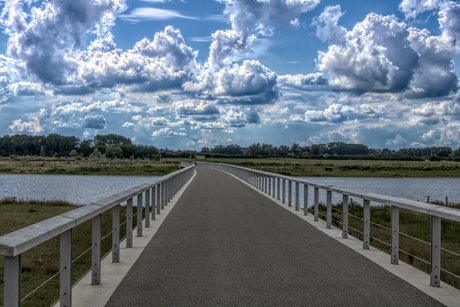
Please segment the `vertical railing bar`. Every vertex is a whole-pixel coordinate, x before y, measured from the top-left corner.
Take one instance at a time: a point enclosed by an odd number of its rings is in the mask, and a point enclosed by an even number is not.
[[[292,207],[292,181],[288,180],[288,207]]]
[[[21,254],[14,257],[4,256],[4,306],[13,307],[19,307],[21,299]]]
[[[319,189],[318,187],[314,187],[314,221],[318,221],[319,207]]]
[[[280,188],[280,182],[281,180],[278,176],[277,181],[277,200],[280,200],[280,190],[281,186]]]
[[[363,249],[365,249],[369,250],[370,248],[370,200],[364,199],[363,200]]]
[[[167,200],[169,188],[169,182],[167,179],[165,182],[164,180],[164,185],[163,202],[163,208],[167,206],[168,205]]]
[[[137,195],[137,237],[142,237],[143,233],[142,219],[143,219],[142,215],[143,211],[143,197],[142,193]]]
[[[133,246],[132,225],[132,216],[133,202],[133,198],[131,198],[127,200],[126,217],[126,246],[127,248],[131,248]]]
[[[332,225],[331,226],[332,218],[332,191],[328,190],[326,190],[327,195],[326,196],[326,206],[327,211],[326,218],[326,227],[327,229],[331,229]]]
[[[299,182],[296,182],[295,187],[295,211],[299,211],[300,205],[300,186]]]
[[[393,206],[391,206],[391,264],[399,265],[399,207]]]
[[[342,237],[344,238],[348,238],[348,217],[349,219],[348,210],[348,202],[349,196],[345,194],[343,194],[342,197]]]
[[[113,207],[112,212],[112,263],[116,263],[120,261],[119,257],[120,253],[120,205],[116,205],[118,206]]]
[[[101,242],[101,216],[100,214],[92,218],[92,285],[100,285],[101,281]]]
[[[304,184],[304,215],[307,216],[308,214],[308,204],[309,206],[308,201],[309,201],[308,198],[308,185],[306,184]]]
[[[145,191],[145,227],[148,228],[150,227],[150,223],[151,217],[150,218],[151,211],[150,194],[150,188]]]
[[[286,200],[286,179],[282,178],[282,203],[285,204]]]
[[[70,307],[72,303],[72,228],[60,234],[60,307]]]
[[[272,194],[272,177],[270,176],[268,176],[268,193],[270,197]]]
[[[161,190],[162,188],[161,195],[161,209],[164,210],[165,206],[165,199],[166,185],[166,181],[163,181],[161,185]]]
[[[152,220],[156,220],[156,215],[157,211],[156,204],[156,186],[153,186],[152,189],[151,198],[152,214],[151,218]]]
[[[161,193],[161,183],[159,183],[156,187],[156,200],[157,214],[161,214],[161,203],[160,199]]]
[[[441,262],[441,217],[431,216],[431,254],[430,285],[433,287],[440,287]]]

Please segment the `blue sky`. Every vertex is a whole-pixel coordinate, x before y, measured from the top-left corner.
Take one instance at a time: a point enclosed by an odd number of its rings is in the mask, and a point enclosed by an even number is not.
[[[364,1],[302,0],[79,0],[0,0],[0,135],[21,133],[46,135],[54,133],[92,139],[96,134],[116,133],[131,138],[134,143],[174,149],[196,149],[233,144],[244,146],[259,142],[280,145],[326,143],[334,141],[365,144],[374,148],[445,146],[460,147],[460,100],[458,82],[459,69],[455,64],[460,58],[460,5],[457,1],[441,0]]]

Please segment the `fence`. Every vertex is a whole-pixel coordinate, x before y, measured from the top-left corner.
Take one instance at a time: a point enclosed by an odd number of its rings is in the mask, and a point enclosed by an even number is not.
[[[91,275],[92,285],[99,285],[101,280],[101,215],[108,210],[112,209],[112,262],[120,262],[120,204],[126,201],[127,205],[126,216],[126,247],[130,249],[133,245],[133,230],[132,226],[133,210],[133,201],[136,196],[137,203],[137,237],[142,236],[142,212],[145,208],[145,227],[150,227],[150,220],[155,220],[156,216],[188,180],[192,177],[194,170],[193,165],[187,165],[182,169],[151,182],[105,198],[87,205],[0,237],[0,254],[4,256],[4,306],[12,307],[21,306],[21,254],[30,249],[60,234],[60,305],[70,307],[72,303],[72,229],[86,221],[92,220],[92,264]]]
[[[391,239],[390,263],[397,265],[399,261],[400,244],[399,239],[399,208],[429,215],[431,222],[431,239],[429,243],[431,252],[430,267],[430,285],[434,287],[440,287],[441,265],[441,218],[445,219],[460,222],[460,210],[411,200],[370,193],[365,194],[333,186],[319,184],[305,180],[231,165],[208,163],[200,163],[200,165],[228,172],[260,190],[285,203],[290,207],[294,205],[296,211],[300,210],[300,190],[303,185],[304,215],[308,215],[308,199],[309,187],[313,188],[313,208],[314,220],[318,222],[319,208],[319,190],[326,190],[326,226],[329,230],[332,226],[332,192],[342,194],[342,237],[347,239],[349,228],[348,223],[349,213],[348,215],[349,198],[362,199],[363,207],[363,249],[370,249],[370,207],[371,201],[387,205],[391,208]],[[457,276],[448,271],[452,275]]]

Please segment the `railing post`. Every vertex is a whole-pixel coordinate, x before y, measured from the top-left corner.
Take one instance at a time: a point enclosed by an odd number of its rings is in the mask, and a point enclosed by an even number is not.
[[[142,237],[143,233],[142,221],[143,217],[142,218],[143,208],[143,197],[142,193],[137,195],[137,237]]]
[[[152,189],[151,198],[152,214],[151,218],[152,220],[156,220],[156,214],[157,210],[156,205],[156,186],[153,186]]]
[[[393,206],[391,206],[391,263],[397,265],[399,264],[399,207]]]
[[[343,194],[342,197],[342,237],[344,238],[348,238],[348,195]]]
[[[168,205],[168,201],[167,197],[168,199],[169,187],[170,183],[169,180],[166,180],[164,183],[164,189],[163,200],[164,206],[167,206]]]
[[[283,178],[282,181],[282,203],[284,204],[286,201],[286,196],[285,198],[286,194],[285,196],[286,192],[286,179]]]
[[[363,200],[363,249],[370,249],[370,200],[364,199]]]
[[[162,189],[161,190],[161,209],[164,210],[166,205],[168,204],[165,204],[166,198],[166,181],[163,181],[161,184]]]
[[[72,228],[60,234],[60,307],[70,307],[72,304]]]
[[[161,204],[161,199],[163,187],[162,188],[162,183],[159,183],[157,186],[157,214],[160,214],[162,209],[164,209]]]
[[[308,185],[306,184],[304,184],[304,215],[307,216],[308,214]]]
[[[318,187],[314,187],[314,221],[318,221],[319,205],[319,189]]]
[[[288,207],[292,207],[292,183],[289,179],[288,182]]]
[[[21,293],[21,255],[16,255],[18,256],[12,257],[4,256],[4,306],[13,307],[20,307]]]
[[[277,181],[277,200],[280,200],[280,190],[281,186],[280,188],[280,182],[281,180],[278,176]]]
[[[300,196],[299,193],[300,193],[299,189],[300,185],[299,182],[296,182],[295,185],[295,211],[299,211],[300,203],[300,198],[299,200]]]
[[[127,248],[131,248],[133,246],[132,243],[133,238],[132,235],[132,214],[133,202],[133,198],[131,198],[127,200],[126,217],[126,246]]]
[[[430,285],[433,287],[440,287],[441,262],[441,217],[431,216],[431,264]]]
[[[151,210],[150,197],[150,188],[145,191],[145,226],[146,228],[150,227],[150,214]]]
[[[268,193],[271,197],[272,193],[272,177],[270,176],[268,176]]]
[[[118,206],[113,207],[112,212],[112,263],[116,263],[120,261],[119,257],[120,253],[120,248],[119,244],[120,240],[120,205],[116,205]]]
[[[326,210],[327,211],[326,218],[326,227],[327,229],[331,229],[332,213],[332,191],[328,190],[327,191]]]
[[[92,285],[100,285],[101,281],[101,246],[100,248],[101,242],[101,215],[96,215],[98,216],[93,217],[92,222]]]

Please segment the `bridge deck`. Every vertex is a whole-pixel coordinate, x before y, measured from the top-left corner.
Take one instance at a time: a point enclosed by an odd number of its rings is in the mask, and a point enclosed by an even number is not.
[[[443,306],[441,304],[394,275],[326,235],[235,178],[218,171],[197,167],[197,175],[132,268],[105,306],[334,306]]]

